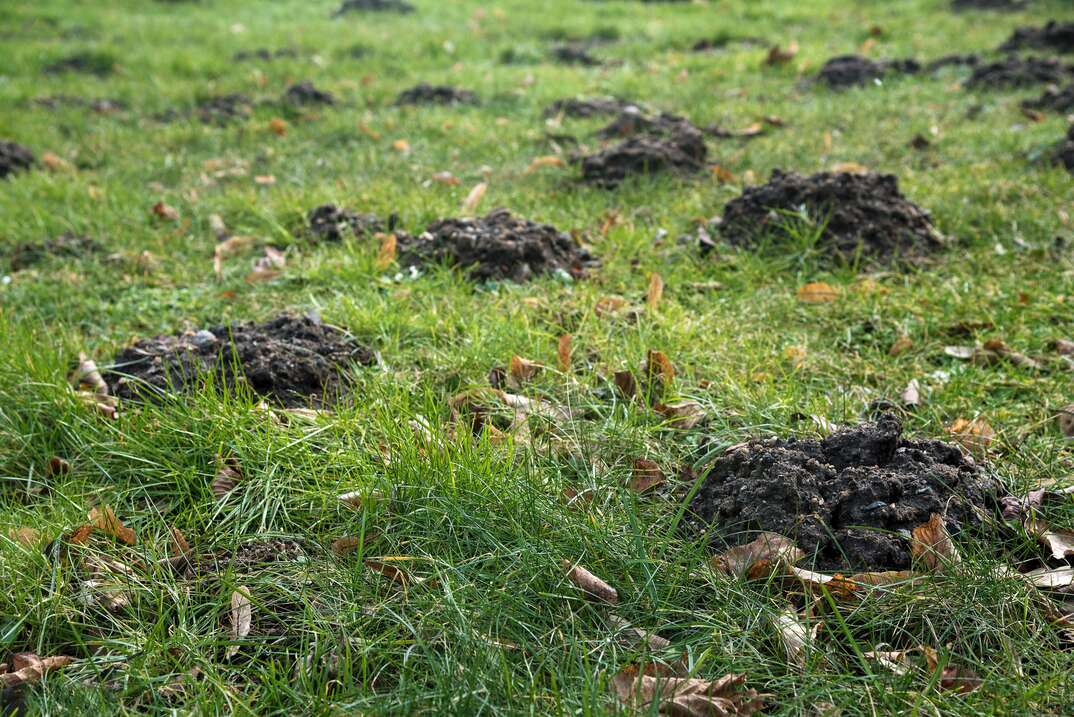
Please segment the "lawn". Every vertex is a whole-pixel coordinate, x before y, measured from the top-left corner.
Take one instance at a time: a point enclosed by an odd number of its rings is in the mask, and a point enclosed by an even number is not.
[[[762,714],[1062,715],[1074,701],[1074,587],[1044,590],[1020,573],[1069,568],[1033,535],[1041,523],[1073,541],[1074,445],[1061,424],[1074,395],[1074,306],[1074,176],[1049,160],[1073,118],[1021,106],[1046,86],[967,88],[972,67],[955,63],[836,91],[812,80],[830,57],[852,53],[888,60],[978,53],[988,63],[1016,27],[1074,20],[1069,1],[1036,0],[1018,11],[952,10],[948,0],[634,2],[630,0],[412,0],[416,10],[336,12],[336,0],[9,2],[0,7],[0,138],[31,148],[37,164],[0,180],[0,584],[0,662],[18,671],[26,654],[73,658],[39,676],[4,679],[0,710],[32,714],[658,714],[659,700],[617,696],[613,678],[632,666],[710,681],[734,673],[766,698]],[[881,405],[896,413],[909,437],[960,443],[1010,496],[1047,486],[1053,500],[980,533],[955,534],[958,563],[943,545],[880,587],[819,585],[776,557],[735,576],[709,560],[724,549],[692,527],[690,506],[712,462],[753,438],[814,438],[875,418]],[[107,373],[117,352],[143,339],[280,316],[312,316],[368,349],[364,362],[347,363],[332,400],[278,403],[205,375],[189,389],[141,398],[88,397],[69,381],[82,353]],[[774,170],[893,173],[907,199],[929,211],[945,245],[919,262],[878,262],[830,254],[821,238],[827,217],[790,217],[757,248],[698,242],[699,229]],[[576,276],[561,270],[522,281],[478,281],[444,262],[405,265],[406,238],[436,221],[499,209],[564,230],[598,260]],[[599,151],[605,117],[577,118],[544,111],[556,99],[596,96],[626,97],[708,128],[706,165],[693,172],[639,172],[612,189],[585,182],[573,155]],[[333,242],[310,234],[307,213],[329,203],[392,223]],[[396,96],[421,81],[473,91],[477,103],[398,106]],[[335,97],[331,105],[287,102],[284,91],[304,80]],[[577,565],[616,589],[615,606],[579,587]],[[551,51],[584,46],[598,64],[563,64]],[[638,640],[626,623],[668,642]],[[93,241],[42,244],[64,234]],[[238,103],[198,104],[237,92]],[[643,396],[624,390],[628,370]]]

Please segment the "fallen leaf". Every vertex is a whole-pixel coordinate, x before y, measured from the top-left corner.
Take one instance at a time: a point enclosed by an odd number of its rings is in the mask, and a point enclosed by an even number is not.
[[[521,383],[531,379],[544,368],[543,364],[523,358],[517,355],[513,355],[509,364],[509,374],[515,381]]]
[[[971,692],[979,688],[984,683],[972,669],[955,665],[949,664],[944,666],[940,672],[939,685],[941,689],[965,693]],[[940,658],[936,650],[927,646],[921,646],[920,650],[925,657],[929,670],[934,672],[939,668]]]
[[[909,673],[908,658],[913,651],[912,649],[902,650],[876,650],[862,653],[866,659],[875,661],[895,674],[901,676]]]
[[[913,558],[919,561],[929,572],[937,572],[943,568],[958,564],[960,560],[960,556],[947,530],[942,516],[938,513],[934,513],[927,522],[913,529],[911,535],[911,553]]]
[[[622,297],[616,296],[609,296],[598,299],[594,306],[594,313],[599,317],[609,316],[617,313],[629,306],[629,302]]]
[[[241,640],[249,635],[252,623],[252,606],[248,588],[240,586],[231,594],[230,627],[230,641],[235,642]],[[230,658],[239,652],[241,646],[234,644],[227,648],[226,657]]]
[[[135,531],[123,525],[109,506],[94,507],[89,513],[89,521],[96,528],[128,545],[134,546],[137,541]]]
[[[667,639],[639,628],[633,627],[626,619],[614,614],[608,614],[607,620],[617,631],[616,637],[628,647],[635,648],[641,645],[646,645],[651,651],[664,651],[672,644]]]
[[[676,374],[674,366],[666,354],[660,351],[649,349],[647,353],[645,362],[643,366],[643,372],[650,386],[650,393],[654,396],[660,396],[673,384]]]
[[[662,299],[664,290],[664,281],[659,273],[653,272],[650,276],[649,284],[647,292],[647,305],[650,311],[656,311]]]
[[[288,125],[286,121],[280,118],[272,118],[268,125],[270,131],[278,136],[286,136],[288,129]]]
[[[789,346],[784,349],[783,356],[786,360],[790,361],[793,366],[797,369],[801,368],[805,365],[807,356],[807,348],[800,346]]]
[[[15,528],[9,528],[7,532],[8,537],[13,541],[27,548],[34,548],[41,544],[42,540],[42,534],[37,530],[30,527],[19,527]]]
[[[1025,530],[1051,551],[1051,557],[1056,560],[1064,560],[1070,557],[1074,557],[1074,532],[1063,529],[1052,529],[1047,522],[1035,517],[1030,517],[1025,522]]]
[[[263,255],[255,260],[252,271],[243,279],[248,283],[256,283],[270,281],[278,277],[286,264],[285,254],[272,246],[265,246]]]
[[[778,613],[773,622],[785,651],[788,665],[797,670],[804,670],[808,656],[807,653],[812,640],[812,636],[800,619],[797,611],[792,608],[788,607]],[[815,623],[814,632],[820,627],[820,623]]]
[[[984,343],[983,349],[975,352],[974,359],[983,363],[991,363],[993,356],[1004,358],[1017,366],[1030,370],[1039,370],[1044,367],[1040,362],[1022,353],[1013,350],[1003,341],[999,339],[992,339]]]
[[[770,48],[763,64],[773,66],[785,64],[791,61],[798,53],[799,47],[797,42],[791,41],[785,49],[777,45]]]
[[[904,405],[914,407],[919,406],[921,401],[920,392],[920,387],[918,379],[912,379],[903,391],[901,395],[901,399]]]
[[[1059,410],[1057,417],[1057,423],[1062,435],[1068,438],[1074,438],[1074,403],[1065,406]]]
[[[797,292],[797,298],[800,302],[807,303],[824,303],[836,301],[840,297],[840,292],[834,287],[824,282],[813,282],[803,285]]]
[[[565,373],[570,371],[571,367],[572,334],[564,334],[558,339],[557,354],[557,364],[560,371]]]
[[[214,249],[214,273],[218,276],[222,275],[223,263],[224,260],[233,256],[244,250],[256,242],[256,238],[251,236],[232,236],[217,243]]]
[[[373,572],[389,581],[405,587],[412,582],[418,583],[420,580],[410,578],[403,570],[389,562],[371,559],[366,559],[363,562],[366,567]]]
[[[710,167],[710,172],[716,180],[722,184],[734,183],[737,179],[735,174],[726,168],[719,164],[715,164]]]
[[[46,151],[41,156],[41,161],[49,171],[58,172],[71,172],[75,171],[75,167],[71,163],[59,156],[51,152]]]
[[[1047,589],[1062,589],[1074,586],[1074,568],[1068,568],[1057,569],[1039,568],[1025,574],[1024,577],[1029,579],[1031,583],[1037,587]]]
[[[411,146],[409,142],[405,139],[397,139],[392,144],[392,148],[396,151],[402,154],[409,154],[411,150]]]
[[[995,431],[989,424],[981,419],[968,420],[959,418],[947,428],[957,442],[970,451],[987,449],[995,438]]]
[[[554,155],[549,155],[536,158],[532,160],[525,171],[525,174],[530,174],[544,167],[562,167],[564,163],[563,159]]]
[[[93,525],[82,525],[72,531],[66,536],[66,540],[69,544],[78,545],[82,545],[86,543],[93,532],[95,528]]]
[[[977,349],[973,347],[961,346],[945,346],[943,351],[947,355],[962,360],[969,360],[973,359],[976,353]]]
[[[355,552],[373,539],[371,534],[367,533],[364,538],[357,536],[346,536],[338,538],[332,542],[331,547],[333,552],[338,556],[344,556]]]
[[[612,685],[619,700],[639,713],[653,714],[652,705],[656,705],[658,714],[679,717],[719,717],[748,716],[763,708],[768,696],[744,687],[746,678],[744,674],[729,674],[713,681],[696,678],[668,677],[642,673],[635,664],[625,668],[612,678]]]
[[[397,236],[393,233],[382,235],[381,242],[375,264],[375,268],[379,271],[383,271],[392,265],[396,261],[397,255]]]
[[[474,186],[461,204],[461,211],[465,214],[470,214],[474,213],[477,207],[485,196],[488,186],[487,182],[481,182]]]
[[[908,335],[903,334],[896,339],[889,350],[889,356],[896,357],[910,350],[913,346],[913,341]]]
[[[78,365],[69,378],[70,383],[77,388],[88,390],[98,396],[108,396],[110,392],[107,383],[103,378],[95,362],[84,353],[80,353]]]
[[[432,181],[449,186],[456,186],[460,184],[461,180],[448,171],[442,171],[434,174],[431,176]]]
[[[681,429],[689,429],[694,427],[706,417],[703,407],[696,401],[682,401],[668,404],[658,404],[653,407],[656,412],[665,418],[671,426]]]
[[[631,399],[637,396],[638,392],[636,379],[631,371],[618,371],[614,373],[614,382],[621,395],[625,398]]]
[[[69,475],[71,470],[71,466],[69,462],[58,456],[52,456],[46,464],[45,471],[45,476],[50,479]]]
[[[177,210],[163,202],[158,202],[152,206],[151,211],[158,218],[170,221],[178,221],[180,217]]]
[[[710,566],[715,570],[740,578],[746,576],[755,563],[766,561],[774,565],[792,565],[805,556],[804,552],[796,546],[792,540],[773,532],[764,532],[749,543],[733,547],[721,554],[710,559]]]
[[[654,461],[644,458],[639,458],[634,461],[632,477],[627,485],[628,489],[640,493],[645,493],[663,484],[666,479],[659,465]]]
[[[839,174],[841,173],[861,175],[870,173],[870,170],[865,166],[855,162],[842,162],[832,165],[830,172]]]
[[[8,671],[7,666],[0,663],[0,684],[5,688],[15,688],[25,684],[37,683],[47,672],[72,664],[74,658],[67,656],[54,656],[42,658],[32,653],[17,653],[12,657],[11,671]],[[5,707],[9,706],[6,702],[7,696],[5,695]]]
[[[1074,357],[1074,341],[1062,339],[1058,339],[1052,344],[1059,355],[1063,356],[1069,356]]]
[[[370,508],[384,501],[386,497],[382,491],[376,490],[358,490],[345,493],[338,496],[339,501],[353,508],[360,510]]]
[[[618,596],[617,591],[601,579],[583,567],[575,564],[568,560],[562,560],[561,565],[566,572],[567,579],[578,587],[589,597],[600,602],[614,605],[618,603]]]
[[[211,489],[216,499],[221,500],[231,492],[243,478],[242,466],[234,456],[218,457],[216,475],[211,484]]]

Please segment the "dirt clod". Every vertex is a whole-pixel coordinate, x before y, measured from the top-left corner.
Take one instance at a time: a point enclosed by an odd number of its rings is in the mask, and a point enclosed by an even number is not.
[[[299,106],[324,105],[332,105],[336,103],[336,98],[329,92],[316,88],[310,80],[304,80],[288,87],[283,96],[284,103]]]
[[[395,106],[412,105],[448,105],[465,104],[474,105],[478,104],[478,98],[474,92],[445,85],[433,85],[423,82],[400,93],[395,101]]]
[[[8,177],[18,172],[29,170],[35,163],[34,153],[27,147],[11,141],[0,140],[0,179]]]
[[[861,86],[878,81],[889,75],[900,74],[915,74],[921,71],[921,65],[914,59],[876,61],[857,55],[845,55],[829,59],[818,73],[817,80],[835,89],[843,89],[856,86]]]
[[[374,213],[361,214],[329,204],[316,207],[308,213],[307,218],[310,232],[317,239],[329,241],[340,241],[348,234],[358,238],[369,236],[378,232],[391,231],[394,227],[394,216],[390,218],[387,227]]]
[[[1074,175],[1074,125],[1072,125],[1066,134],[1066,138],[1056,149],[1054,155],[1054,161],[1064,167]]]
[[[582,180],[606,188],[614,188],[630,176],[669,172],[689,173],[698,171],[704,166],[707,155],[707,149],[702,132],[685,122],[662,127],[658,133],[636,135],[601,151],[581,158]]]
[[[115,69],[115,63],[113,58],[106,54],[85,51],[71,54],[50,63],[44,67],[44,73],[49,74],[61,74],[71,72],[95,75],[101,77],[112,74]]]
[[[589,118],[604,115],[613,115],[639,106],[635,103],[621,98],[611,97],[594,97],[590,98],[569,98],[558,100],[550,104],[544,111],[544,116],[551,117],[560,115],[573,118]]]
[[[1047,50],[1063,53],[1069,53],[1074,52],[1074,22],[1058,22],[1053,20],[1040,27],[1025,27],[1017,28],[1007,41],[1000,47],[1000,51],[1014,51],[1026,49]]]
[[[346,384],[343,374],[352,363],[370,364],[374,359],[372,352],[350,338],[341,330],[309,317],[282,315],[263,324],[248,322],[215,327],[208,330],[144,339],[118,353],[112,366],[104,376],[113,395],[125,400],[154,399],[174,390],[184,392],[198,389],[202,376],[230,390],[242,382],[255,393],[288,407],[331,404]]]
[[[641,134],[651,136],[672,137],[684,133],[693,133],[702,134],[702,130],[683,117],[670,113],[662,112],[654,114],[647,114],[640,109],[632,106],[624,109],[614,120],[599,131],[598,136],[604,139],[619,139]]]
[[[269,61],[277,59],[290,59],[298,57],[298,52],[292,48],[287,47],[274,50],[270,50],[266,48],[260,48],[252,50],[240,51],[233,54],[232,60],[236,62],[253,61],[251,60],[264,61]]]
[[[583,66],[588,67],[596,67],[603,64],[601,60],[589,54],[588,50],[584,45],[574,44],[566,44],[556,46],[550,51],[550,55],[553,60],[559,64]]]
[[[1023,9],[1028,5],[1027,0],[952,0],[951,6],[955,11],[968,10],[987,10],[1011,12]]]
[[[445,263],[467,270],[468,276],[475,281],[507,280],[525,282],[539,275],[563,272],[574,278],[582,278],[586,267],[594,263],[592,258],[570,235],[550,225],[537,223],[512,215],[507,209],[498,209],[481,218],[443,219],[430,225],[420,237],[401,236],[399,262],[403,266],[435,265]]]
[[[978,512],[995,513],[1000,487],[996,480],[955,446],[935,440],[904,439],[899,419],[887,414],[874,422],[842,430],[822,440],[792,438],[757,440],[714,461],[690,507],[695,529],[706,530],[715,549],[747,543],[766,530],[789,537],[807,554],[803,562],[823,571],[854,570],[901,570],[911,567],[910,531],[939,513],[953,537],[982,525]]]
[[[101,245],[91,238],[73,234],[65,233],[53,238],[38,242],[28,242],[17,245],[12,253],[11,262],[12,271],[20,271],[41,262],[47,257],[52,256],[66,258],[79,258],[102,251]]]
[[[333,16],[338,17],[350,12],[394,12],[404,14],[415,12],[415,7],[404,0],[344,0]]]
[[[1064,113],[1074,112],[1074,84],[1069,84],[1061,88],[1053,86],[1048,87],[1038,98],[1023,101],[1022,107],[1033,110],[1046,110]]]
[[[942,56],[931,61],[926,66],[926,71],[933,72],[948,67],[975,67],[979,65],[981,61],[980,56],[975,54],[950,54]]]
[[[942,247],[943,237],[933,225],[929,213],[909,201],[900,193],[896,176],[873,173],[858,174],[826,172],[807,176],[775,169],[768,183],[745,189],[742,195],[726,204],[720,229],[724,238],[733,245],[752,248],[771,237],[777,237],[797,221],[802,220],[814,227],[823,227],[816,248],[830,259],[852,260],[858,256],[884,262],[902,259],[913,262]]]
[[[1028,86],[1035,84],[1059,84],[1074,77],[1074,68],[1064,65],[1054,58],[1045,58],[1031,57],[1025,58],[1010,56],[1000,61],[978,66],[966,82],[966,87],[974,89],[997,89]]]
[[[252,102],[248,96],[236,93],[211,96],[198,102],[194,109],[194,113],[202,123],[222,125],[249,117],[252,110]]]

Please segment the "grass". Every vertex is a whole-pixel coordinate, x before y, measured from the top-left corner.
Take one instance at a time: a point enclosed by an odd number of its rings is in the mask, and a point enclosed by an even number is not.
[[[746,437],[813,431],[797,414],[853,423],[876,398],[896,398],[910,379],[921,378],[925,403],[907,419],[912,433],[940,437],[955,419],[981,417],[998,431],[990,459],[1012,492],[1071,474],[1074,455],[1054,424],[1056,410],[1072,400],[1070,372],[966,364],[944,355],[943,346],[999,338],[1030,356],[1048,356],[1052,340],[1074,337],[1074,261],[1054,239],[1070,240],[1071,177],[1032,158],[1060,138],[1069,122],[1055,116],[1031,123],[1017,107],[1033,90],[976,94],[957,88],[963,69],[837,93],[798,82],[832,55],[855,51],[880,26],[873,56],[922,58],[994,48],[1018,25],[1072,17],[1067,3],[1046,0],[1015,14],[950,13],[943,0],[831,3],[814,0],[692,4],[418,1],[418,13],[353,15],[330,21],[331,2],[75,3],[43,0],[1,7],[0,136],[61,156],[77,170],[31,172],[0,184],[0,250],[70,232],[89,234],[108,247],[103,255],[48,260],[0,284],[0,583],[0,651],[72,655],[79,660],[24,695],[29,714],[609,714],[618,710],[607,678],[642,655],[620,645],[602,613],[564,579],[560,560],[578,561],[619,589],[621,616],[673,641],[663,660],[686,654],[693,675],[747,672],[750,686],[771,694],[769,714],[810,714],[826,703],[848,714],[1063,714],[1070,708],[1072,659],[1038,595],[1018,580],[996,578],[997,565],[1041,554],[1024,534],[988,548],[965,546],[965,570],[823,614],[824,625],[804,672],[789,668],[770,621],[784,602],[778,585],[730,580],[702,569],[709,553],[678,530],[682,498],[644,498],[624,489],[634,459],[645,455],[671,471]],[[315,310],[381,352],[382,366],[356,370],[354,400],[328,416],[272,422],[250,397],[201,392],[102,421],[71,396],[64,375],[80,350],[103,361],[135,337],[273,315],[282,309]],[[897,174],[904,194],[926,207],[955,244],[927,269],[872,275],[819,262],[815,227],[794,223],[794,251],[700,253],[675,239],[775,167],[814,172],[847,160]],[[298,234],[305,211],[326,202],[399,217],[409,229],[457,212],[462,197],[488,175],[484,210],[497,206],[580,233],[603,262],[589,281],[474,286],[446,268],[399,280],[375,267],[377,246],[361,241],[314,247]],[[524,172],[533,158],[555,152],[544,131],[587,133],[597,120],[548,128],[541,110],[555,98],[598,93],[640,98],[704,124],[738,128],[775,114],[787,124],[753,140],[714,140],[709,150],[737,179],[649,177],[608,192],[576,184],[570,168]],[[440,452],[422,447],[407,424],[418,415],[444,426],[449,396],[480,385],[515,353],[555,367],[557,339],[574,335],[573,371],[546,370],[526,390],[574,408],[577,419],[548,426],[530,443],[459,439]],[[612,373],[639,364],[648,349],[664,350],[680,370],[674,389],[708,411],[703,430],[681,431],[615,394]],[[228,555],[249,541],[298,541],[305,559],[253,565],[225,559],[209,579],[186,581],[166,565],[170,525],[182,530],[198,553]],[[931,646],[985,678],[984,688],[964,696],[938,688],[938,670],[895,675],[860,657],[878,644]],[[274,283],[246,284],[251,254],[227,261],[220,280],[212,272],[212,212],[234,230],[287,248],[287,268]],[[94,505],[110,505],[139,538],[132,548],[104,540],[28,549],[7,537],[7,528],[30,526],[53,539],[83,523]],[[257,99],[252,118],[224,127],[152,117],[228,91]],[[397,93],[421,80],[454,84],[480,94],[480,107],[401,109],[390,104]],[[553,41],[607,38],[593,53],[622,63],[601,70],[548,64]],[[341,106],[303,113],[273,104],[289,83],[303,78],[338,95]],[[130,567],[108,578],[131,604],[113,612],[91,598],[86,566],[105,557]],[[762,67],[767,48],[731,42],[708,54],[688,52],[697,39],[735,36],[802,46],[787,67]],[[641,307],[654,270],[668,286],[658,310],[611,318],[593,313],[598,299],[616,294]],[[119,98],[131,109],[112,115],[34,106],[33,97],[55,94]],[[254,629],[237,644],[227,638],[231,594],[241,585],[253,603]],[[219,455],[235,456],[246,474],[238,490],[219,502],[209,490]],[[395,556],[421,583],[392,587],[361,564],[364,557]],[[813,280],[841,289],[837,302],[806,306],[794,292]],[[84,52],[99,74],[43,74],[45,65]],[[296,47],[296,57],[235,64],[237,50]],[[366,536],[362,551],[340,558],[329,547],[340,536]],[[354,490],[385,496],[356,510],[336,498]],[[71,462],[70,474],[47,479],[43,467],[54,454]],[[160,200],[179,210],[179,223],[155,220],[149,208]],[[1044,511],[1054,525],[1074,526],[1070,503]],[[566,486],[593,490],[592,501],[563,505]],[[456,174],[459,187],[425,182],[439,170]],[[888,355],[900,334],[914,341],[909,352]],[[934,142],[925,153],[907,147],[917,133]],[[289,123],[285,137],[269,131],[276,116]],[[241,162],[242,176],[211,176]]]

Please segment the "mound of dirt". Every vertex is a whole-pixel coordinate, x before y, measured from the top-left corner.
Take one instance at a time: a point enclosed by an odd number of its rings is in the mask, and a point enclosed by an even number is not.
[[[351,339],[341,330],[308,317],[282,315],[263,324],[238,323],[177,335],[144,339],[119,352],[104,377],[113,395],[125,400],[156,399],[171,391],[186,392],[197,390],[203,376],[231,391],[241,382],[257,394],[284,406],[329,405],[347,385],[344,373],[352,363],[371,364],[374,360],[373,352]]]
[[[339,17],[347,13],[364,11],[371,12],[394,12],[404,14],[415,12],[415,7],[404,0],[345,0],[334,13],[333,17]]]
[[[446,85],[433,85],[423,82],[400,93],[394,102],[395,106],[414,105],[448,105],[465,104],[474,105],[478,104],[478,99],[475,93]]]
[[[254,50],[240,51],[233,54],[232,60],[236,62],[242,62],[255,60],[262,61],[269,61],[277,59],[289,59],[298,57],[298,53],[295,49],[286,47],[274,50],[270,50],[265,48],[259,48]]]
[[[1007,41],[1000,46],[1001,51],[1014,51],[1026,49],[1049,50],[1062,53],[1069,53],[1074,52],[1074,22],[1058,22],[1053,20],[1040,27],[1025,27],[1017,28]]]
[[[707,152],[703,134],[689,123],[677,123],[658,134],[646,134],[633,136],[615,145],[590,155],[582,157],[580,161],[583,181],[607,188],[614,188],[630,176],[669,172],[692,173],[704,168]]]
[[[843,89],[856,86],[861,86],[881,80],[885,76],[896,74],[918,74],[922,69],[920,63],[913,59],[876,61],[857,55],[845,55],[829,59],[818,73],[817,80],[835,89]]]
[[[966,87],[976,89],[989,89],[1019,87],[1037,84],[1059,84],[1074,77],[1074,68],[1064,65],[1055,59],[1031,57],[1025,58],[1012,56],[1000,61],[978,66],[974,71],[966,83]]]
[[[702,134],[702,130],[683,117],[670,113],[662,112],[655,114],[647,114],[637,107],[629,107],[620,112],[613,121],[598,131],[598,136],[604,139],[614,139],[634,136],[639,134],[663,137],[673,137],[677,135],[695,133]]]
[[[909,201],[900,193],[896,176],[873,173],[859,174],[826,172],[807,176],[775,169],[768,183],[745,189],[741,196],[726,204],[720,228],[721,235],[731,244],[751,248],[784,230],[788,222],[800,218],[823,229],[816,248],[832,259],[852,260],[858,257],[886,261],[901,259],[915,261],[940,248],[944,238],[933,225],[929,213]]]
[[[367,237],[379,232],[393,231],[396,217],[390,217],[387,226],[373,213],[361,214],[329,204],[325,204],[312,209],[307,216],[309,231],[315,239],[327,241],[340,241],[348,234],[358,238]]]
[[[617,114],[639,106],[635,103],[621,98],[611,97],[594,97],[592,98],[568,98],[555,101],[544,110],[544,117],[552,117],[560,115],[573,118],[589,118],[599,116]]]
[[[57,237],[39,242],[28,242],[17,245],[11,255],[11,267],[13,271],[20,271],[39,263],[49,256],[77,259],[103,251],[102,246],[93,239],[85,236],[64,233]]]
[[[253,102],[249,97],[238,93],[233,93],[222,95],[210,96],[198,102],[194,109],[194,115],[202,122],[208,124],[224,125],[234,121],[248,118],[252,111]]]
[[[911,567],[910,530],[927,522],[934,512],[942,515],[951,536],[982,526],[978,511],[995,515],[1000,489],[998,482],[956,446],[933,440],[904,439],[899,419],[887,414],[877,421],[845,429],[822,440],[794,439],[755,440],[715,461],[690,505],[693,527],[706,533],[716,550],[749,542],[761,531],[771,531],[793,539],[806,554],[803,562],[823,571],[903,570]]]
[[[513,216],[507,209],[498,209],[481,218],[465,219],[444,219],[429,225],[424,233],[418,237],[402,236],[399,240],[399,263],[403,266],[448,264],[465,270],[473,281],[509,280],[523,282],[540,275],[564,272],[574,278],[583,278],[586,267],[594,263],[592,257],[568,234],[546,224],[540,224]]]
[[[1028,4],[1027,0],[952,0],[951,7],[955,10],[968,10],[977,9],[984,10],[1005,11],[1010,12],[1024,9]]]
[[[35,157],[32,151],[28,148],[12,141],[0,140],[0,180],[21,171],[27,171],[35,164]]]
[[[1057,87],[1047,87],[1040,97],[1023,101],[1022,106],[1027,109],[1038,110],[1045,110],[1066,113],[1074,111],[1074,84],[1069,84],[1061,88]]]
[[[71,72],[95,75],[101,77],[112,74],[115,70],[115,62],[111,56],[92,52],[78,52],[57,60],[45,66],[42,70],[47,74],[59,74]]]
[[[33,100],[35,105],[52,110],[66,107],[77,108],[84,108],[99,114],[109,114],[127,109],[127,104],[120,100],[108,98],[86,98],[61,94],[38,97]]]
[[[1055,153],[1055,162],[1063,166],[1074,175],[1074,125],[1072,125],[1067,133],[1065,141],[1058,146]]]
[[[950,54],[938,58],[928,63],[925,69],[929,72],[933,72],[948,67],[960,67],[962,66],[975,67],[979,65],[981,61],[980,55],[972,54]]]
[[[552,60],[560,64],[594,67],[602,65],[602,61],[589,54],[586,46],[575,44],[566,44],[556,46],[549,52]]]
[[[283,96],[283,103],[299,106],[332,105],[336,103],[336,98],[331,93],[316,88],[311,81],[306,80],[293,84],[288,87]]]

